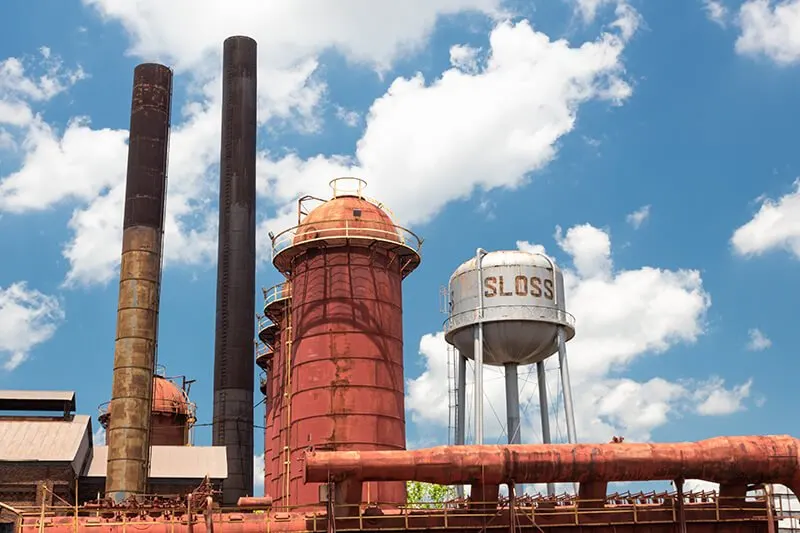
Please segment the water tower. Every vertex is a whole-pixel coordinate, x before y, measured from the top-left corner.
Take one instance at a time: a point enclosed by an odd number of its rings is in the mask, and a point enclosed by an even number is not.
[[[474,390],[475,444],[483,444],[483,365],[504,366],[505,373],[508,444],[521,444],[518,378],[518,366],[536,363],[543,439],[544,443],[551,443],[545,370],[544,361],[557,351],[559,358],[569,443],[575,443],[575,427],[565,343],[575,336],[575,321],[565,307],[563,275],[552,259],[543,254],[520,251],[503,251],[487,252],[479,248],[476,256],[459,266],[449,280],[449,315],[445,328],[445,339],[458,350],[456,435],[455,444],[465,444],[466,394],[466,359],[474,360]],[[548,484],[548,493],[553,493],[553,486]]]

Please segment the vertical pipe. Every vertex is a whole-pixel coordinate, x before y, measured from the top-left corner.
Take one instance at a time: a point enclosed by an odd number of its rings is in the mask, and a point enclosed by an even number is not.
[[[112,391],[112,398],[109,406],[110,420],[106,435],[108,451],[105,495],[117,502],[146,493],[149,470],[150,432],[153,378],[156,364],[157,334],[161,271],[172,88],[172,71],[166,66],[150,63],[138,65],[134,71],[120,271],[120,280]]]
[[[505,384],[508,444],[521,444],[520,414],[518,376],[518,364],[505,364]],[[515,487],[516,495],[520,495],[525,493],[526,488],[524,484],[520,484]],[[509,485],[509,494],[511,494],[512,487]]]
[[[572,444],[576,443],[576,433],[574,413],[570,378],[569,373],[563,328],[558,327],[558,346],[560,373],[564,400],[565,413],[567,425],[568,441]]]
[[[254,359],[253,355],[255,288],[255,171],[256,149],[256,43],[252,38],[238,36],[225,39],[223,57],[222,122],[220,172],[219,220],[214,387],[213,444],[226,447],[228,476],[223,483],[222,505],[235,505],[239,497],[252,495],[253,489],[253,427]]]
[[[456,355],[458,363],[457,372],[457,401],[456,426],[455,445],[464,445],[466,434],[466,358],[456,349]],[[463,499],[464,495],[464,486],[459,484],[456,488],[458,497]]]
[[[487,252],[479,247],[476,251],[478,309],[478,323],[476,328],[474,341],[475,379],[474,389],[475,429],[475,444],[479,445],[483,444],[483,348],[484,343],[483,320],[483,282],[482,261],[483,257]]]
[[[521,444],[520,425],[520,412],[519,399],[518,376],[518,364],[505,364],[505,383],[508,439],[508,444]]]
[[[539,396],[543,444],[551,444],[551,437],[549,421],[549,409],[546,380],[545,365],[545,361],[540,361],[536,363],[537,367],[537,377]],[[552,497],[555,493],[554,483],[547,483],[547,492]]]

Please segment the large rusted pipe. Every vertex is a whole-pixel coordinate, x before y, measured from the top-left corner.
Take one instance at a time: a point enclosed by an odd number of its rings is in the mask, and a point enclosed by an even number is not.
[[[255,370],[254,366],[255,256],[255,231],[256,91],[256,42],[248,37],[235,36],[225,40],[223,55],[222,119],[220,179],[215,357],[214,368],[213,445],[226,447],[228,476],[223,482],[222,505],[233,506],[240,497],[253,495],[253,397]]]
[[[409,480],[449,485],[460,484],[548,483],[565,482],[700,479],[715,482],[781,483],[794,489],[800,476],[798,439],[788,436],[755,436],[751,437],[719,437],[696,442],[657,444],[624,443],[439,447],[408,451],[351,451],[333,452],[313,451],[305,453],[304,476],[306,482],[323,482],[328,480],[391,481]]]
[[[156,361],[157,335],[161,272],[172,88],[172,72],[167,66],[150,63],[135,67],[132,101],[122,243],[119,295],[112,392],[109,412],[113,413],[107,431],[108,455],[105,494],[117,501],[145,493],[149,466],[149,438],[151,415],[153,377]]]

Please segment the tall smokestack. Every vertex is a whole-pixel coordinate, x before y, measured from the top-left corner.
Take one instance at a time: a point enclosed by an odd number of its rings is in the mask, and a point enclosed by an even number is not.
[[[107,435],[108,449],[106,495],[117,501],[146,493],[150,451],[149,440],[153,377],[156,361],[157,332],[162,260],[162,250],[172,89],[172,72],[167,66],[150,63],[138,65],[134,71],[120,273],[120,281],[112,392],[109,410],[111,415]]]
[[[239,497],[253,494],[253,425],[255,280],[255,198],[257,51],[256,41],[248,37],[237,36],[225,39],[223,59],[223,92],[220,179],[218,258],[214,388],[213,444],[227,447],[228,478],[223,482],[223,505],[235,505]]]

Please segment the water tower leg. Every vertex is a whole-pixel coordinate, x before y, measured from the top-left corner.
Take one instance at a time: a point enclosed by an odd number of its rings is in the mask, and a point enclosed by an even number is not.
[[[505,383],[506,401],[508,444],[520,444],[521,440],[520,429],[520,411],[519,400],[518,377],[518,364],[505,364]]]
[[[551,444],[551,438],[549,420],[547,390],[545,368],[545,364],[543,360],[536,363],[537,367],[537,375],[539,395],[539,401],[541,417],[543,444]],[[551,483],[547,483],[547,494],[552,497],[555,493],[555,486]]]
[[[475,328],[474,345],[474,419],[474,445],[483,445],[483,333],[482,322]]]
[[[508,444],[521,444],[520,412],[519,399],[518,372],[518,364],[505,364],[505,381],[506,403]],[[526,487],[523,485],[516,485],[517,494],[524,494]]]
[[[465,445],[466,424],[466,358],[462,356],[460,352],[456,351],[456,357],[458,362],[457,371],[457,381],[456,390],[457,394],[455,444],[458,445]],[[456,489],[459,499],[464,497],[464,485],[457,485]]]
[[[558,346],[560,373],[561,377],[564,400],[565,413],[567,424],[568,441],[572,444],[576,443],[576,433],[572,393],[569,373],[563,328],[559,328],[558,333]]]
[[[563,328],[558,328],[558,347],[560,372],[564,401],[565,416],[567,424],[568,441],[572,444],[576,443],[576,430],[570,378],[566,351],[564,331]],[[579,488],[577,483],[573,483],[574,489],[577,498]]]

